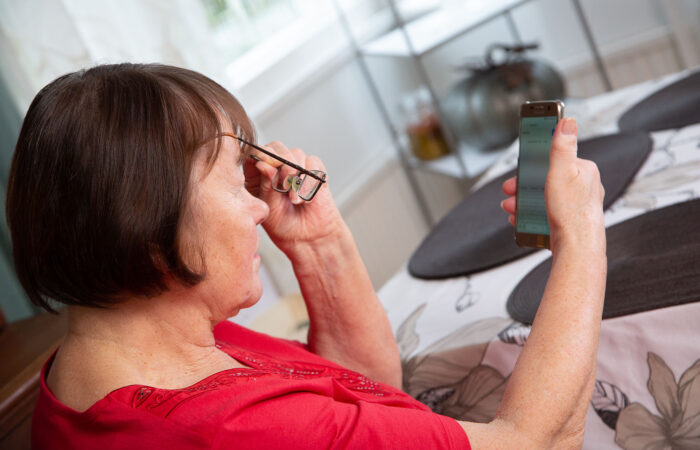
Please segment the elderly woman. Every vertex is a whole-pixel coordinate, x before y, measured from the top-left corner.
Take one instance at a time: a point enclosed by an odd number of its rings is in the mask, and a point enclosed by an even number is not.
[[[488,424],[461,422],[436,414],[400,390],[401,371],[396,342],[350,233],[333,203],[321,161],[275,141],[264,148],[255,146],[253,128],[243,109],[225,89],[198,73],[170,66],[121,64],[101,66],[60,77],[40,91],[27,112],[12,164],[7,203],[17,274],[30,299],[49,310],[53,301],[68,305],[69,331],[61,346],[44,366],[33,424],[34,448],[382,448],[569,448],[581,445],[586,411],[591,395],[606,270],[601,184],[594,165],[576,158],[576,121],[562,120],[555,133],[546,193],[554,259],[551,275],[530,337],[511,376],[497,416]],[[261,295],[257,226],[261,225],[293,264],[311,320],[307,346],[255,333],[225,320],[257,302]],[[514,179],[504,185],[505,194],[514,195]],[[514,213],[514,198],[504,201],[504,210]]]

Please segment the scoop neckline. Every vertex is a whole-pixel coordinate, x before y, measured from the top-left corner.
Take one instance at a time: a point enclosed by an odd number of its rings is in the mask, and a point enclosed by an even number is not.
[[[156,391],[161,392],[175,392],[191,390],[195,390],[202,384],[216,377],[235,372],[245,372],[270,373],[270,369],[251,367],[246,362],[241,360],[246,354],[255,356],[255,358],[269,362],[274,361],[271,357],[260,353],[247,350],[242,350],[222,341],[216,340],[216,347],[222,350],[233,359],[238,362],[248,367],[238,367],[222,370],[214,373],[186,387],[172,389],[155,387],[143,384],[131,384],[119,387],[114,389],[95,402],[88,408],[82,412],[68,406],[59,400],[53,393],[46,382],[46,378],[50,370],[56,355],[60,347],[56,349],[46,363],[41,378],[41,386],[45,393],[49,396],[52,403],[60,408],[63,412],[84,417],[91,417],[97,414],[93,411],[103,403],[114,401],[113,397],[119,392],[128,390],[135,392],[142,389],[148,389],[152,392]]]

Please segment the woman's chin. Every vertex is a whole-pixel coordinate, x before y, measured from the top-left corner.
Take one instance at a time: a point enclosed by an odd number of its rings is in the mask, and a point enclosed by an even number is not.
[[[251,291],[251,293],[248,297],[248,299],[239,305],[238,309],[240,310],[252,307],[259,302],[262,297],[262,287],[261,282],[255,289]]]

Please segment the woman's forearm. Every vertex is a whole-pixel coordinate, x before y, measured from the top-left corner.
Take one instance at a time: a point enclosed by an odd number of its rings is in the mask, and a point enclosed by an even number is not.
[[[310,317],[309,344],[314,352],[341,365],[357,371],[373,379],[401,388],[401,369],[398,349],[386,314],[375,292],[351,234],[344,224],[338,232],[312,243],[299,244],[289,253]]]
[[[528,341],[512,375],[502,403],[501,415],[515,420],[528,429],[540,429],[542,436],[568,435],[580,431],[582,437],[586,412],[590,401],[595,375],[596,361],[605,287],[607,265],[604,254],[583,254],[564,251],[554,259],[549,280]]]
[[[549,280],[528,340],[511,375],[493,426],[501,424],[506,431],[504,435],[527,437],[533,447],[550,448],[563,445],[568,448],[581,445],[586,413],[590,400],[595,374],[596,360],[606,278],[605,250],[578,250],[562,248],[554,258]],[[468,431],[474,424],[464,424]]]

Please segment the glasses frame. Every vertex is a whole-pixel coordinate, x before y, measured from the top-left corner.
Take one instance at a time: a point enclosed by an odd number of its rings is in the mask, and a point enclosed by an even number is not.
[[[245,144],[248,145],[280,162],[293,168],[304,174],[324,183],[326,182],[326,173],[322,171],[315,171],[324,174],[320,176],[315,173],[281,157],[275,154],[232,133],[226,133],[226,132],[221,135],[232,137]],[[255,159],[259,159],[254,156],[249,156]]]
[[[311,201],[320,189],[321,185],[326,182],[326,173],[319,170],[315,171],[311,171],[300,166],[277,155],[232,133],[225,132],[221,135],[231,137],[237,140],[286,165],[298,171],[295,177],[299,177],[299,174],[303,174],[321,182],[310,197],[303,197],[299,192],[303,183],[303,181],[294,189],[301,198],[306,201]],[[285,190],[279,189],[273,185],[273,189],[278,192],[287,193],[292,187],[292,183],[290,182],[290,187]],[[259,161],[261,159],[253,155],[248,156]],[[278,173],[275,175],[278,176],[282,166],[277,167]]]

